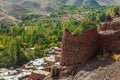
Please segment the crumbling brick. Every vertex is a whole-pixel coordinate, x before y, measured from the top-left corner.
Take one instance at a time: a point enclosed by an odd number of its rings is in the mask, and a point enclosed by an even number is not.
[[[97,30],[97,28],[96,28],[89,30],[86,32],[80,35],[71,35],[71,33],[67,30],[65,30],[63,35],[62,42],[62,50],[61,65],[63,66],[67,66],[79,64],[84,64],[88,62],[90,60],[96,55],[97,55],[98,51],[104,51],[112,53],[112,52],[116,53],[120,53],[120,17],[118,17],[113,20],[108,22],[105,22],[100,29],[101,30]]]
[[[99,35],[96,28],[92,29],[86,32],[81,35],[76,36],[69,34],[71,33],[67,30],[66,29],[63,35],[62,44],[63,42],[62,47],[62,54],[61,65],[63,66],[67,66],[77,64],[83,64],[90,60],[93,56],[94,57],[97,52],[98,48],[98,39]]]

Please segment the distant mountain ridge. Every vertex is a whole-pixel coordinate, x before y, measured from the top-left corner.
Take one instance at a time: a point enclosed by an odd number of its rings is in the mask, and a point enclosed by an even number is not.
[[[120,4],[120,0],[0,0],[0,22],[2,19],[4,23],[5,21],[9,22],[12,21],[16,23],[17,22],[19,22],[14,19],[16,17],[17,18],[22,15],[25,14],[29,13],[33,13],[42,15],[46,15],[55,10],[59,10],[60,8],[60,6],[58,5],[62,4],[74,6],[82,6],[80,5],[88,6],[92,6],[96,7],[110,5],[114,5],[118,4],[118,5]],[[14,17],[14,18],[10,18],[13,17]]]
[[[120,1],[120,0],[99,0],[95,0],[101,5],[114,5],[115,4],[116,6],[117,2],[118,1]]]
[[[16,16],[26,13],[31,13],[29,12],[40,14],[45,15],[55,10],[59,10],[59,5],[57,5],[62,3],[63,4],[75,6],[81,6],[79,5],[89,6],[100,7],[98,6],[113,5],[120,4],[120,0],[1,0],[0,3],[0,10],[3,11],[5,12],[3,13],[10,15],[8,14],[15,16]]]
[[[68,4],[69,5],[83,5],[92,6],[96,6],[100,5],[100,6],[113,5],[120,4],[120,0],[65,0],[64,3]],[[59,0],[59,2],[63,2],[63,1],[64,0]]]
[[[98,4],[102,6],[105,5],[111,5],[120,4],[120,0],[1,0],[4,1],[14,3],[24,3],[25,1],[34,2],[42,5],[43,4],[47,5],[44,3],[52,3],[54,2],[66,4],[71,5],[86,5],[85,1],[86,3],[87,1],[87,6],[94,6],[98,5]],[[54,3],[54,5],[55,4],[57,3]],[[92,3],[91,4],[91,2],[92,2]],[[88,5],[88,3],[89,3],[89,4]],[[96,4],[95,5],[95,3],[96,3]]]
[[[95,0],[84,0],[82,4],[83,5],[88,6],[92,6],[99,7],[100,6],[99,3]]]

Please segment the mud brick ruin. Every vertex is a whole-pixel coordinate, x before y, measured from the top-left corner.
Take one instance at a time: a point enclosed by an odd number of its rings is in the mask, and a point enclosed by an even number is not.
[[[63,37],[63,43],[62,50],[63,50],[62,54],[61,65],[65,65],[67,66],[75,64],[79,64],[84,63],[88,61],[90,59],[97,53],[98,47],[98,41],[97,43],[99,35],[96,28],[95,28],[91,30],[90,30],[85,33],[84,33],[81,35],[75,36],[71,35],[69,31],[67,30],[65,30]]]
[[[93,58],[99,51],[103,51],[111,53],[119,53],[120,51],[120,16],[118,12],[115,13],[115,18],[113,19],[109,14],[106,18],[106,22],[98,29],[96,28],[89,30],[86,32],[80,35],[71,35],[71,33],[67,30],[65,30],[63,35],[62,42],[62,53],[61,62],[61,66],[67,66],[79,64],[83,64],[87,62]]]

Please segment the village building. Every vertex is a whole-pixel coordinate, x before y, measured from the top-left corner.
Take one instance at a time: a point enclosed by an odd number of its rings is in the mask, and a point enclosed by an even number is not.
[[[28,63],[23,65],[23,66],[14,70],[14,69],[12,70],[4,68],[1,68],[0,71],[0,80],[43,80],[46,76],[50,75],[52,65],[60,65],[61,49],[57,47],[53,47],[51,50],[53,51],[53,53],[49,53],[49,56],[47,56],[43,58],[32,60]]]
[[[35,70],[35,72],[34,70],[30,76],[30,79],[35,80],[42,80],[51,73],[43,70]]]

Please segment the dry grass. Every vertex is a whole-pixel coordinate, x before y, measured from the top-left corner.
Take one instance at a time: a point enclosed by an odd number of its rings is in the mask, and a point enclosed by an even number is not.
[[[120,61],[120,54],[113,54],[112,56],[112,60],[113,59],[116,61]]]

